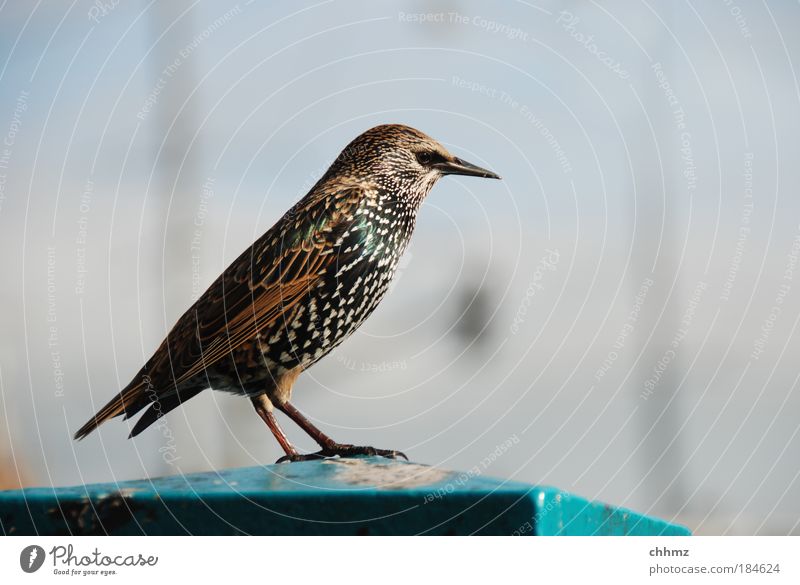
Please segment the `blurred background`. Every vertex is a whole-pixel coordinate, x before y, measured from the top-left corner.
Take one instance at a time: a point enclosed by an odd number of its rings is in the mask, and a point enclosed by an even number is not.
[[[800,459],[798,369],[800,302],[800,88],[795,67],[800,62],[799,5],[730,0],[711,3],[410,1],[404,2],[37,1],[8,0],[0,4],[0,246],[0,486],[76,484],[271,463],[283,453],[245,399],[208,391],[167,416],[164,424],[129,442],[127,423],[115,420],[79,444],[70,435],[135,374],[179,316],[228,264],[309,189],[347,142],[370,126],[393,121],[413,125],[441,141],[454,153],[503,175],[502,183],[450,177],[438,184],[422,208],[413,241],[389,295],[361,330],[297,382],[294,401],[313,421],[341,441],[401,449],[414,461],[553,486],[686,524],[699,534],[800,534]],[[290,438],[309,451],[314,444],[287,421]]]

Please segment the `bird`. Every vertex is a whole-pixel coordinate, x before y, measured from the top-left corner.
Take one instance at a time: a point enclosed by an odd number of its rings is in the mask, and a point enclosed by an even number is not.
[[[130,432],[131,439],[171,411],[208,388],[248,397],[284,452],[278,463],[364,455],[408,459],[401,451],[338,443],[321,431],[291,403],[292,389],[299,375],[323,358],[358,329],[383,299],[414,229],[418,211],[433,185],[446,174],[501,179],[497,174],[452,155],[442,144],[415,128],[400,124],[383,124],[367,130],[349,142],[314,186],[227,268],[177,321],[159,346],[130,382],[74,434],[76,440],[83,439],[101,424],[117,416],[129,419],[143,411]],[[317,452],[301,453],[289,440],[275,416],[276,409],[288,417],[320,446]]]

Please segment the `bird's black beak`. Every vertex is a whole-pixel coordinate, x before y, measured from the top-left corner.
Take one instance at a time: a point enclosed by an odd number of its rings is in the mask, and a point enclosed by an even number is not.
[[[431,165],[445,175],[452,174],[456,175],[473,176],[485,178],[501,179],[501,177],[493,172],[470,163],[458,158],[454,158]]]

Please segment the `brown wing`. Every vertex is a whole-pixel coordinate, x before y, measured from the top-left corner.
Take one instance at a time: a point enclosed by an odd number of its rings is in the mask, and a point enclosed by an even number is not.
[[[279,223],[239,257],[180,320],[155,356],[170,368],[170,378],[178,386],[199,374],[257,335],[261,331],[281,324],[283,319],[320,280],[333,265],[343,257],[335,251],[335,244],[350,225],[353,210],[364,198],[363,190],[349,188],[290,210]]]
[[[297,204],[286,215],[228,267],[225,271],[178,321],[156,352],[130,384],[92,418],[75,436],[81,439],[104,421],[124,413],[129,417],[158,399],[164,405],[164,398],[176,395],[181,387],[265,329],[281,325],[281,321],[302,299],[343,257],[336,251],[336,244],[348,230],[355,209],[369,194],[353,186],[326,193],[311,194]],[[193,397],[199,390],[192,388],[185,393]]]

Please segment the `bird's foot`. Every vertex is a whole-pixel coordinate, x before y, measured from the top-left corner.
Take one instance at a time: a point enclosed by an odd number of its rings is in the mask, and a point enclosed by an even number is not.
[[[304,454],[299,453],[289,454],[285,455],[277,460],[276,464],[304,461],[324,459],[326,456],[320,452]]]
[[[349,444],[337,444],[331,447],[328,447],[319,452],[326,457],[331,457],[338,456],[343,458],[362,455],[373,456],[379,456],[394,459],[401,457],[408,462],[408,457],[403,453],[399,451],[386,449],[379,449],[369,446],[357,446]]]
[[[351,457],[362,455],[373,456],[379,456],[392,459],[396,459],[401,457],[408,461],[408,457],[403,453],[395,450],[379,449],[369,446],[357,446],[349,444],[339,444],[337,443],[314,453],[304,454],[297,453],[281,457],[276,463],[295,462],[299,461],[318,460],[338,456],[342,458]]]

